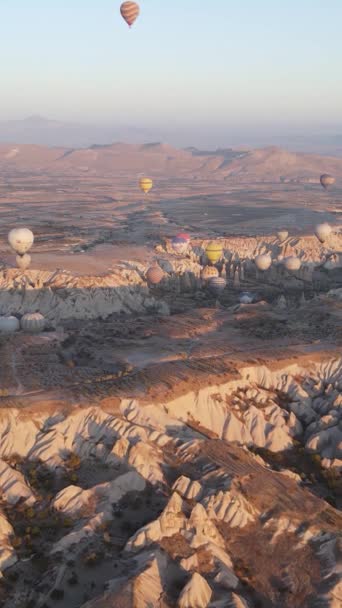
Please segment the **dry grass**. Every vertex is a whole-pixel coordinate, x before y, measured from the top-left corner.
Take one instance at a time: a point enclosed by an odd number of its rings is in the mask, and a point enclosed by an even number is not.
[[[160,545],[168,554],[172,559],[178,560],[191,557],[195,552],[190,546],[189,542],[179,533],[178,533],[170,537],[164,537],[161,541]]]
[[[270,528],[263,528],[258,524],[249,526],[241,530],[233,530],[222,521],[218,526],[226,542],[227,550],[233,559],[235,572],[239,578],[253,590],[258,600],[262,602],[260,606],[267,606],[281,608],[309,608],[310,603],[317,593],[317,588],[322,580],[321,565],[312,547],[308,544],[298,549],[298,538],[293,534],[286,534],[280,535],[271,543],[274,531]]]

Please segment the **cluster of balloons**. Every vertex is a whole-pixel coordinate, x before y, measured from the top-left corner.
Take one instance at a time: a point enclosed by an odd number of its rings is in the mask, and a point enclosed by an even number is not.
[[[318,224],[315,228],[315,234],[318,239],[322,244],[325,243],[328,238],[331,234],[332,230],[331,226],[327,223]],[[257,256],[254,261],[256,266],[261,272],[265,272],[271,267],[272,263],[272,259],[270,254],[262,254]],[[301,267],[301,262],[299,258],[295,256],[289,256],[284,260],[284,264],[287,270],[291,272],[298,271]],[[277,232],[278,238],[280,242],[284,242],[288,236],[288,232],[284,230]]]
[[[221,260],[223,256],[223,249],[221,244],[216,242],[212,241],[207,246],[205,250],[206,257],[211,265],[203,268],[201,275],[202,280],[207,281],[209,290],[214,294],[212,295],[219,296],[223,292],[226,287],[227,283],[224,277],[220,276],[215,264]]]
[[[19,330],[20,328],[24,331],[28,333],[41,333],[45,328],[46,324],[46,320],[44,316],[37,312],[35,313],[27,313],[23,315],[20,321],[17,317],[11,315],[9,316],[0,316],[0,333],[13,333]]]
[[[31,262],[31,257],[28,253],[32,246],[34,242],[34,236],[31,230],[27,228],[17,228],[11,230],[8,235],[8,241],[11,247],[15,252],[17,254],[16,259],[17,266],[22,270],[26,270],[29,266]]]

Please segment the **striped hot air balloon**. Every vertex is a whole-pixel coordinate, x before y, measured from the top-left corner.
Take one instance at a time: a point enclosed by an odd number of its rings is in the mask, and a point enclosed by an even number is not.
[[[39,313],[28,313],[23,315],[21,319],[21,327],[25,332],[34,333],[39,333],[44,330],[46,321],[44,316]]]
[[[129,26],[130,27],[131,27],[139,15],[140,11],[139,5],[135,2],[129,1],[124,1],[120,7],[120,11],[123,18]]]
[[[222,246],[218,243],[214,242],[210,242],[207,247],[205,251],[207,257],[210,262],[214,264],[220,260],[222,256],[223,252]]]
[[[222,277],[213,277],[209,280],[208,284],[210,291],[215,295],[217,295],[221,294],[224,290],[226,286],[226,280]]]
[[[164,276],[164,274],[161,268],[157,265],[153,266],[152,266],[147,270],[146,274],[146,278],[149,283],[153,285],[156,285],[160,283]]]
[[[152,179],[144,177],[139,180],[139,185],[141,190],[146,194],[151,190],[153,186],[153,182]]]

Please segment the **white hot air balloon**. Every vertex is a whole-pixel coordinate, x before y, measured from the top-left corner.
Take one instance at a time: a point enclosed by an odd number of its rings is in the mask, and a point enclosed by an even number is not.
[[[254,295],[248,292],[243,292],[240,296],[239,300],[241,304],[249,304],[253,303],[254,299]]]
[[[13,250],[19,255],[23,255],[29,251],[32,246],[34,241],[34,236],[30,229],[24,228],[15,228],[17,229],[12,229],[9,233],[8,237],[8,241]]]
[[[266,271],[267,270],[271,267],[272,263],[272,259],[270,255],[268,254],[264,254],[256,256],[255,261],[256,267],[257,265],[258,270],[262,271]]]
[[[330,235],[332,231],[332,230],[331,226],[327,223],[323,223],[318,225],[317,225],[315,229],[315,234],[321,243],[324,243]]]
[[[22,270],[26,270],[30,265],[31,261],[31,257],[29,254],[26,254],[22,255],[17,255],[16,257],[16,261],[17,267],[21,269]]]
[[[3,333],[12,333],[18,331],[20,326],[19,321],[16,317],[12,316],[0,316],[0,332]]]
[[[288,231],[282,230],[277,232],[277,236],[280,242],[281,242],[285,241],[289,234]]]
[[[21,328],[25,331],[31,333],[39,333],[43,331],[45,327],[45,322],[46,324],[45,318],[42,314],[38,313],[25,313],[21,319]]]
[[[288,271],[298,271],[301,267],[301,262],[299,258],[294,256],[291,256],[285,259],[285,266]]]

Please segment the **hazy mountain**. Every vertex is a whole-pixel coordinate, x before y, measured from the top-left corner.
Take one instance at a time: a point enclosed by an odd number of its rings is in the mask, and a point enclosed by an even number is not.
[[[92,125],[88,125],[51,120],[38,116],[32,116],[22,120],[16,120],[0,122],[0,142],[14,143],[18,142],[26,144],[31,144],[52,146],[75,147],[87,147],[93,144],[105,145],[110,144],[114,141],[134,142],[143,143],[150,140],[161,139],[157,133],[142,129],[125,126],[116,128]]]
[[[328,172],[342,179],[342,159],[338,158],[289,152],[276,147],[270,147],[249,151],[218,150],[213,153],[200,151],[196,149],[178,149],[164,143],[134,144],[117,143],[110,145],[94,145],[85,149],[81,148],[49,147],[19,144],[0,144],[0,172],[13,171],[23,172],[78,175],[82,174],[95,175],[116,175],[122,173],[131,175],[148,174],[169,177],[248,181],[286,181],[317,182],[321,173]]]
[[[315,135],[305,134],[275,135],[271,133],[238,132],[227,127],[218,128],[196,127],[172,129],[137,128],[129,126],[101,126],[52,120],[38,116],[32,116],[22,120],[0,121],[0,142],[7,143],[20,143],[77,148],[88,147],[95,145],[109,145],[116,141],[121,141],[125,143],[146,143],[152,141],[166,141],[173,146],[186,148],[190,146],[212,151],[219,148],[219,154],[226,155],[228,147],[252,148],[264,146],[279,146],[294,151],[342,157],[342,132]]]

